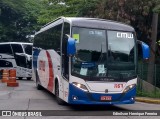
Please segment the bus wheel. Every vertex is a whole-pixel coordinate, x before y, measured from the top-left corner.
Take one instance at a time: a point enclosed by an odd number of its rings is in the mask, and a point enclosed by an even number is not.
[[[27,77],[27,80],[31,80],[31,77]]]
[[[22,80],[24,78],[22,77],[18,77],[19,80]]]
[[[64,105],[66,103],[61,99],[59,97],[59,85],[60,84],[56,83],[55,88],[55,94],[57,102],[59,105]]]
[[[38,82],[36,78],[36,87],[38,90],[42,90],[43,88]]]

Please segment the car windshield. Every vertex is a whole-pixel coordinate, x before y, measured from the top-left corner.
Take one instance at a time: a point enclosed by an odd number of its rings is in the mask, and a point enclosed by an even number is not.
[[[121,78],[126,78],[131,77],[136,75],[135,70],[135,56],[136,58],[135,51],[135,42],[133,34],[134,33],[128,32],[110,31],[98,29],[83,28],[77,27],[73,27],[72,34],[73,32],[72,37],[77,40],[76,41],[76,54],[72,59],[72,75],[75,75],[79,77],[83,76],[84,77],[100,77]]]

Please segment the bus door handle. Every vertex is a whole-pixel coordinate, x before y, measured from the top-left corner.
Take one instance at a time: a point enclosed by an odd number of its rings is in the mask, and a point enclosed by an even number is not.
[[[60,65],[57,65],[58,70],[60,70]]]

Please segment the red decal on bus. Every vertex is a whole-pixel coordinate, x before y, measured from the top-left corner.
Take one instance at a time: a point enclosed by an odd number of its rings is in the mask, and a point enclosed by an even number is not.
[[[114,84],[114,88],[123,88],[123,84]]]
[[[51,57],[48,51],[46,51],[47,56],[48,60],[49,68],[49,81],[47,89],[52,92],[53,90],[53,85],[54,87],[53,83],[54,85],[54,80],[53,67]]]

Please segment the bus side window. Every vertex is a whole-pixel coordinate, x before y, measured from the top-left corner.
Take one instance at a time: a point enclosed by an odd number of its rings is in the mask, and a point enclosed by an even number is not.
[[[45,50],[55,50],[60,56],[60,44],[61,38],[62,24],[60,24],[47,30],[37,35],[36,36],[34,40],[35,47],[37,47],[41,48]]]
[[[62,24],[60,24],[44,32],[45,40],[43,41],[45,41],[44,45],[46,45],[45,48],[46,46],[45,50],[47,48],[48,49],[54,49],[60,56],[60,44],[61,38]]]
[[[13,55],[12,52],[10,44],[1,44],[0,47],[0,54],[4,54]],[[2,56],[2,58],[3,58],[3,57]]]
[[[62,42],[62,52],[61,57],[62,55],[62,73],[64,77],[68,80],[69,78],[69,57],[67,55],[67,46],[68,36],[67,38],[66,34],[70,35],[70,24],[68,23],[64,23],[63,35]]]

